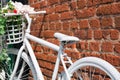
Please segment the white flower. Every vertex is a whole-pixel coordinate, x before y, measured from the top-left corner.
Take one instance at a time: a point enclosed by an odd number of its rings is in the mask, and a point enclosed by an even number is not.
[[[31,7],[28,5],[24,5],[20,2],[16,2],[14,3],[15,9],[16,9],[18,13],[23,12],[29,12],[27,13],[31,12],[35,12],[33,7]]]
[[[15,8],[18,12],[19,13],[23,6],[23,4],[19,2],[15,2],[14,4]]]

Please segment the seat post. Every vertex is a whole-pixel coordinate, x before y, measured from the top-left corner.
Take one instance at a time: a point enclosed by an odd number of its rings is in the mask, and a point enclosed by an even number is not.
[[[60,43],[59,48],[60,46],[59,51],[58,53],[62,53],[63,55],[63,51],[66,44],[64,41],[60,41]]]
[[[60,63],[61,59],[61,56],[63,55],[64,45],[64,44],[61,40],[60,43],[58,53],[56,61],[55,66],[52,77],[52,80],[56,80],[57,75]]]

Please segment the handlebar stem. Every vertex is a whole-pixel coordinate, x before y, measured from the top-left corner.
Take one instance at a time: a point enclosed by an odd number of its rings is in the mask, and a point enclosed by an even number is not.
[[[28,23],[26,31],[28,33],[30,33],[30,29],[32,20],[32,18],[30,18],[28,14],[25,14],[25,17]]]

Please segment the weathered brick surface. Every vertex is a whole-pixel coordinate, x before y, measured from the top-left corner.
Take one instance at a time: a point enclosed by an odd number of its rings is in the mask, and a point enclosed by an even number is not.
[[[59,45],[59,41],[52,35],[56,32],[60,32],[69,35],[76,36],[81,40],[77,44],[65,46],[67,47],[65,48],[70,50],[66,50],[67,54],[71,57],[73,61],[77,60],[82,57],[91,56],[93,56],[101,58],[109,62],[116,67],[120,72],[120,40],[120,0],[29,0],[29,4],[35,8],[35,10],[46,10],[47,12],[45,16],[41,15],[35,16],[33,16],[33,22],[31,28],[31,34],[35,35],[48,41],[56,44]],[[53,51],[53,50],[43,46],[39,45],[31,40],[32,47],[34,50],[36,54],[39,63],[42,68],[42,70],[44,73],[46,80],[50,80],[52,73],[51,75],[56,58],[57,52]],[[98,79],[99,76],[94,76],[95,80],[99,80]],[[59,72],[60,72],[64,69],[60,65],[60,69]],[[110,79],[105,79],[108,80]]]
[[[106,28],[113,27],[113,22],[112,18],[108,17],[107,18],[105,17],[101,19],[101,24],[102,28]]]
[[[102,45],[101,49],[102,47],[102,51],[107,52],[112,52],[113,51],[113,47],[112,42],[103,42]]]
[[[89,20],[90,26],[92,29],[96,29],[100,28],[100,20],[98,19],[91,19]]]
[[[76,17],[79,18],[87,18],[91,17],[95,15],[96,9],[94,8],[86,8],[88,9],[77,10],[76,13]]]
[[[59,5],[55,7],[55,11],[58,12],[70,11],[69,10],[69,4],[61,4],[63,5]]]
[[[86,5],[87,1],[85,0],[78,0],[77,3],[79,9],[84,9],[82,8],[86,7]]]
[[[97,40],[101,40],[102,38],[102,31],[100,30],[95,30],[94,33],[94,38]]]
[[[120,27],[120,21],[119,23],[120,19],[120,15],[119,17],[115,17],[115,27],[119,29]]]
[[[90,50],[95,51],[99,51],[100,50],[100,46],[99,42],[90,42]]]
[[[79,25],[80,25],[80,29],[88,29],[89,27],[89,25],[88,20],[80,20]]]
[[[112,15],[116,14],[120,14],[120,3],[115,3],[117,4],[108,4],[101,6],[97,9],[97,14],[98,16],[103,15],[109,15],[114,14]]]
[[[73,19],[74,15],[73,17],[73,12],[71,11],[67,12],[65,12],[61,13],[61,18],[62,20]]]

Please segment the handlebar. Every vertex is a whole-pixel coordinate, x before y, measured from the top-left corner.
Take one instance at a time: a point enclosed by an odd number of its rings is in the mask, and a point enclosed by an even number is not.
[[[32,20],[32,17],[31,19],[29,15],[40,14],[45,14],[47,12],[45,11],[39,11],[37,12],[27,12],[15,13],[6,13],[2,15],[6,17],[10,16],[14,16],[17,15],[15,16],[20,15],[24,15],[24,16],[26,19],[28,23],[27,27],[26,32],[30,33],[30,29]]]
[[[11,16],[20,15],[31,14],[29,15],[40,14],[45,14],[47,12],[45,11],[39,11],[37,12],[27,12],[23,13],[25,12],[21,13],[23,12],[19,13],[4,13],[3,16]]]

